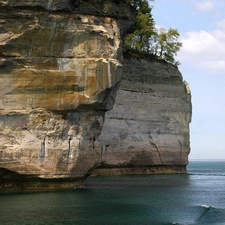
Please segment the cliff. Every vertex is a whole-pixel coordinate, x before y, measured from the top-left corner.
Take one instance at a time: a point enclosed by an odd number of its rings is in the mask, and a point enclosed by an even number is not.
[[[134,173],[123,168],[152,168],[152,166],[174,166],[185,168],[189,151],[189,132],[188,127],[191,115],[190,94],[186,91],[181,75],[177,69],[168,64],[155,62],[123,60],[121,45],[124,36],[133,29],[135,22],[135,11],[124,1],[97,0],[93,1],[27,0],[20,1],[12,0],[0,1],[0,188],[39,189],[72,188],[82,187],[84,180],[97,168],[104,168],[106,174],[108,168],[121,168],[124,173]]]
[[[189,134],[189,124],[191,121],[191,113],[192,109],[191,102],[191,97],[189,87],[182,80],[182,76],[178,69],[172,65],[167,63],[154,60],[149,61],[143,60],[124,60],[122,81],[118,90],[115,104],[112,110],[105,113],[105,120],[101,134],[99,138],[102,148],[101,165],[95,170],[94,174],[143,174],[185,172],[185,167],[188,163],[188,155],[190,151]]]

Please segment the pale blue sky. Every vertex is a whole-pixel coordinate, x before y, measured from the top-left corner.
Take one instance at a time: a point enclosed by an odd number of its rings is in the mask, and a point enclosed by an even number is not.
[[[157,26],[161,26],[167,28],[177,28],[181,36],[180,40],[184,45],[176,58],[182,63],[179,67],[184,79],[190,84],[192,95],[193,113],[192,122],[190,126],[191,130],[191,153],[188,159],[225,159],[225,12],[225,0],[156,0],[150,3],[153,7],[153,16]]]

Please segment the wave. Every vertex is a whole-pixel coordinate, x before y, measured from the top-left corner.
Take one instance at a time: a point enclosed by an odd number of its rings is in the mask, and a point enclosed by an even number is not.
[[[200,206],[203,210],[201,214],[195,221],[196,223],[194,224],[207,224],[214,225],[225,224],[225,209],[223,208],[215,208],[211,206],[203,204],[203,205]]]
[[[188,208],[186,212],[186,213],[182,215],[183,217],[182,219],[182,217],[175,222],[169,223],[172,225],[225,225],[225,208],[215,208],[211,206],[206,204],[201,204],[203,205],[195,206],[190,206],[189,210]]]
[[[203,205],[193,206],[186,208],[186,210],[179,214],[179,218],[174,218],[173,217],[174,221],[168,222],[163,223],[162,221],[158,223],[154,223],[154,225],[203,225],[225,225],[225,208],[215,208],[211,206],[206,204],[201,204]]]
[[[204,215],[205,217],[205,215],[210,209],[211,208],[213,207],[206,205],[205,206],[204,204],[200,206],[205,209],[203,213],[196,219],[196,221],[200,220]]]
[[[209,209],[211,206],[209,206],[204,204],[202,205],[201,206],[201,207]]]
[[[188,175],[194,176],[198,175],[196,176],[225,176],[225,174],[217,173],[188,173]]]

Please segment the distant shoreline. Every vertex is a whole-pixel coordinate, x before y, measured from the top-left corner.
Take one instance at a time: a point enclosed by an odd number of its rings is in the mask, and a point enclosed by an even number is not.
[[[225,161],[225,159],[189,159],[189,163],[190,162],[196,161],[194,162],[199,161]]]

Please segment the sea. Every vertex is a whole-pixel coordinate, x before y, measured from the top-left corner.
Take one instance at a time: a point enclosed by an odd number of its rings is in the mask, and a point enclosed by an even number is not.
[[[190,161],[187,174],[144,175],[104,177],[90,177],[87,181],[84,189],[71,190],[67,191],[30,192],[18,191],[14,192],[10,191],[0,191],[0,225],[106,225],[187,225],[225,225],[225,161]]]

